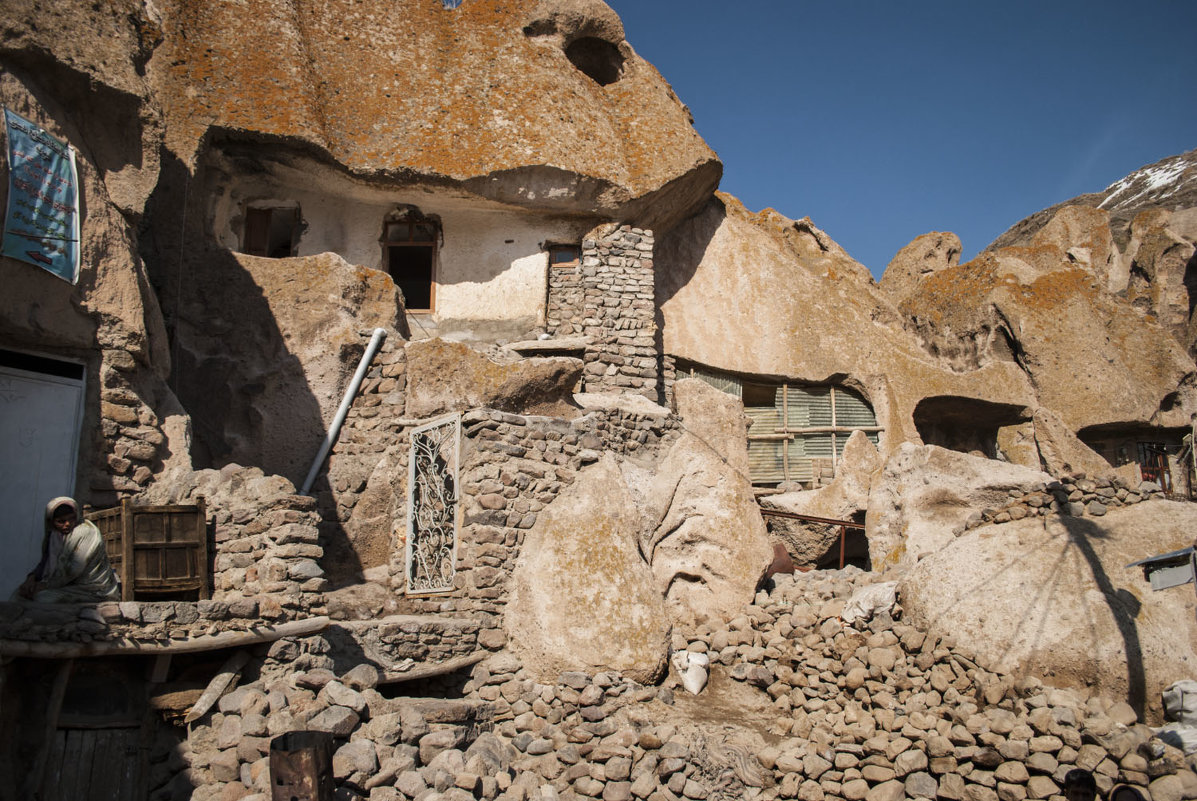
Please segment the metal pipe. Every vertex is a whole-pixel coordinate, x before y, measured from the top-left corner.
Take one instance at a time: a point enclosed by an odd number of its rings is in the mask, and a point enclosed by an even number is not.
[[[300,491],[301,495],[308,495],[324,462],[337,438],[349,410],[372,361],[387,335],[386,330],[380,327],[375,329],[370,341],[326,435],[307,475]]]

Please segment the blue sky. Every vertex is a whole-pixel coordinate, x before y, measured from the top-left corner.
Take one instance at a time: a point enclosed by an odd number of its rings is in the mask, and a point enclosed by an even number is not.
[[[753,211],[769,206],[793,218],[808,216],[878,277],[897,250],[922,233],[944,229],[960,235],[968,259],[1015,222],[1037,210],[1082,193],[1099,190],[1138,167],[1197,146],[1197,3],[1192,0],[1143,0],[1134,3],[1103,0],[1003,0],[994,3],[971,0],[791,0],[779,3],[719,3],[707,0],[607,0],[624,21],[627,39],[641,56],[653,63],[693,112],[697,129],[725,162],[722,189],[736,195]]]

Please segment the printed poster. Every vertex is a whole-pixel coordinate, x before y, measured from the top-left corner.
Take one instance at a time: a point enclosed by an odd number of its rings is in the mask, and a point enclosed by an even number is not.
[[[8,144],[9,182],[7,210],[0,254],[36,265],[73,284],[77,283],[79,267],[79,225],[78,182],[74,150],[69,145],[52,136],[43,129],[6,108],[4,112]]]

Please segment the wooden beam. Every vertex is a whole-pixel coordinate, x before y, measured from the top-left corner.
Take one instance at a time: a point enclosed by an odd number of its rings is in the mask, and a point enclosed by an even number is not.
[[[184,722],[189,723],[200,718],[215,705],[222,695],[235,685],[240,676],[242,669],[249,660],[249,653],[245,650],[238,650],[227,659],[216,676],[211,681],[203,693],[185,717]]]
[[[489,654],[485,651],[480,651],[472,654],[447,660],[440,663],[422,665],[405,672],[384,673],[379,677],[378,685],[392,684],[429,678],[447,674],[478,663]]]
[[[53,747],[62,706],[74,661],[68,660],[60,665],[56,674],[47,706],[45,724],[43,728],[43,742],[37,754],[30,778],[36,795],[29,797],[39,797],[46,770],[48,757]]]
[[[93,656],[128,655],[149,655],[191,653],[270,642],[286,637],[305,636],[319,632],[329,625],[330,620],[326,615],[269,626],[262,626],[244,631],[231,631],[162,642],[141,642],[127,639],[85,643],[48,643],[13,640],[0,640],[0,655],[18,657],[62,659]]]

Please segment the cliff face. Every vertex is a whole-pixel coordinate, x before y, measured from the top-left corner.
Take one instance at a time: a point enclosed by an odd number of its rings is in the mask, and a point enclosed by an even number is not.
[[[618,16],[598,0],[476,0],[448,10],[437,0],[360,3],[353,0],[253,0],[247,3],[172,0],[161,5],[164,38],[150,66],[165,114],[168,147],[188,163],[210,131],[236,132],[317,150],[355,175],[454,186],[486,198],[535,209],[643,217],[645,226],[658,226],[683,214],[716,186],[721,169],[714,154],[692,128],[689,113],[657,71],[626,43]]]

